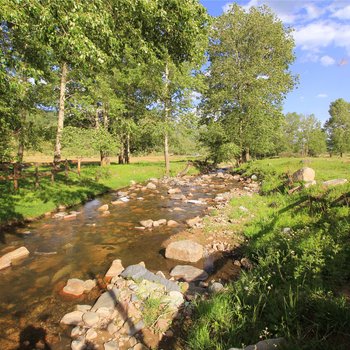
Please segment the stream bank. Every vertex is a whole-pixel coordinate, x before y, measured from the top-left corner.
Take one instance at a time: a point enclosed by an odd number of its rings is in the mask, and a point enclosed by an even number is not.
[[[209,214],[216,206],[220,208],[229,197],[228,193],[232,190],[232,195],[251,191],[229,175],[220,173],[193,178],[187,177],[180,179],[156,180],[149,181],[154,185],[134,185],[122,191],[116,191],[86,204],[66,214],[43,219],[13,233],[8,238],[8,246],[2,249],[2,253],[24,244],[32,254],[18,265],[2,271],[1,287],[4,292],[1,296],[2,317],[1,322],[3,349],[13,349],[25,328],[45,329],[45,339],[52,349],[60,349],[62,340],[65,336],[59,323],[63,315],[74,308],[78,304],[92,304],[106,288],[106,283],[103,277],[111,262],[119,257],[125,267],[144,261],[149,271],[160,271],[169,278],[169,272],[178,262],[164,258],[161,246],[165,247],[168,240],[175,236],[179,239],[189,235],[202,243],[207,233],[202,232],[203,237],[200,236],[202,217]],[[89,293],[77,299],[72,299],[60,293],[69,278],[92,279],[96,281],[97,286]],[[231,249],[227,242],[215,235],[209,236],[206,248],[215,249],[219,256],[220,250]],[[210,253],[193,265],[212,273],[214,269],[214,262],[219,260]],[[152,228],[141,228],[140,222],[145,220],[175,222],[176,226],[168,225],[152,226]],[[104,213],[97,209],[106,204],[110,207]],[[168,193],[170,189],[179,188],[181,193]],[[200,216],[199,222],[185,222]],[[128,197],[126,201],[120,199]]]

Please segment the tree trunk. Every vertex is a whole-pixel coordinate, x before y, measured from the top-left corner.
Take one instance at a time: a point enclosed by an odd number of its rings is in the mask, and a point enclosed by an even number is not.
[[[165,85],[164,106],[164,115],[165,125],[167,128],[167,124],[170,114],[170,107],[169,86],[169,71],[168,62],[166,62],[165,69]],[[170,171],[169,151],[168,142],[168,131],[166,128],[164,136],[164,152],[166,171],[166,176],[169,177]]]
[[[249,148],[246,148],[243,152],[242,156],[242,160],[244,163],[249,161],[250,159],[250,152]]]
[[[128,133],[126,137],[124,148],[124,160],[125,164],[129,164],[130,162],[130,134]]]
[[[125,155],[124,149],[125,143],[124,145],[124,140],[121,140],[119,153],[118,158],[118,163],[120,164],[124,164],[124,153]]]
[[[60,94],[59,105],[58,120],[56,137],[56,141],[54,155],[54,162],[60,161],[61,159],[61,141],[64,124],[65,102],[65,94],[67,79],[68,69],[67,64],[68,63],[64,62],[62,64],[61,71]]]

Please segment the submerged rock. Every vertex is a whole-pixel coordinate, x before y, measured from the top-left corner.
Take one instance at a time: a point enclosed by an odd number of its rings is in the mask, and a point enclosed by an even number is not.
[[[96,210],[103,212],[108,211],[109,207],[108,204],[105,204],[101,206]]]
[[[27,248],[23,246],[19,248],[2,256],[0,259],[0,270],[5,268],[11,266],[12,262],[12,261],[24,258],[28,256],[30,254]]]
[[[183,240],[181,241],[173,242],[168,245],[166,249],[165,254],[166,258],[184,261],[189,262],[196,262],[202,258],[204,251],[203,246],[198,243],[194,242],[190,240]]]
[[[170,275],[176,278],[181,278],[188,282],[198,281],[205,280],[208,278],[208,274],[204,270],[188,265],[178,265],[172,269],[170,273]]]

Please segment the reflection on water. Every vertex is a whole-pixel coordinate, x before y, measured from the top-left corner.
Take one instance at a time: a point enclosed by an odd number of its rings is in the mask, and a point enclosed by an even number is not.
[[[204,213],[207,207],[173,199],[167,193],[167,187],[159,185],[157,194],[150,190],[142,191],[138,186],[128,189],[129,202],[109,207],[110,215],[103,217],[97,208],[118,198],[117,193],[110,193],[73,209],[79,212],[77,217],[69,220],[50,218],[45,218],[15,231],[5,234],[5,244],[0,245],[0,256],[20,246],[26,246],[31,253],[29,257],[10,268],[0,271],[0,349],[15,349],[19,347],[19,333],[28,327],[36,327],[43,326],[47,335],[45,340],[53,344],[57,339],[61,330],[58,323],[64,313],[70,311],[77,302],[92,303],[95,296],[90,296],[90,300],[67,300],[58,294],[68,278],[78,278],[85,279],[102,277],[114,259],[118,258],[122,260],[124,266],[144,261],[148,269],[155,271],[161,270],[167,274],[176,262],[165,259],[160,252],[161,244],[170,236],[186,228],[185,220]],[[180,186],[184,195],[193,194],[192,199],[215,197],[218,193],[227,191],[229,188],[222,185],[222,180],[218,179],[213,182],[215,186],[203,183],[194,183]],[[138,221],[147,219],[171,219],[181,224],[176,228],[164,226],[157,227],[150,230],[140,230],[134,227],[140,226]],[[182,207],[183,211],[171,209],[176,207]],[[237,183],[231,182],[228,186],[234,187]],[[143,200],[136,198],[141,196]]]

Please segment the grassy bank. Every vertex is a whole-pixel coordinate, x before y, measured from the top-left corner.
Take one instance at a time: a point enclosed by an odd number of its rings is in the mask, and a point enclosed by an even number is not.
[[[252,162],[245,165],[242,169],[248,177],[255,173],[262,182],[261,195],[239,198],[232,201],[228,210],[232,223],[231,230],[243,233],[248,240],[243,250],[245,256],[249,257],[255,266],[253,270],[242,273],[238,281],[231,284],[226,292],[217,295],[208,300],[197,303],[188,336],[188,347],[192,349],[217,349],[224,350],[234,347],[240,348],[267,338],[283,337],[287,339],[288,349],[350,349],[350,309],[349,305],[350,285],[350,208],[350,183],[327,189],[319,185],[289,195],[286,183],[286,173],[291,173],[306,164],[297,159],[277,159]],[[307,165],[315,169],[317,181],[339,178],[346,178],[350,181],[350,164],[339,160],[313,160]],[[239,210],[243,206],[249,210]]]
[[[83,202],[90,198],[113,189],[121,188],[129,185],[131,180],[138,182],[144,181],[152,177],[160,177],[164,175],[164,166],[162,162],[141,162],[127,165],[119,165],[115,164],[102,168],[96,165],[83,165],[80,178],[75,173],[70,173],[67,180],[63,173],[58,174],[54,183],[51,182],[49,177],[42,178],[38,189],[34,189],[34,178],[20,180],[20,188],[18,192],[13,192],[13,187],[11,182],[0,182],[0,190],[1,194],[0,203],[0,224],[37,217],[62,205],[69,206]],[[186,166],[186,161],[177,161],[171,163],[171,172],[174,176]],[[190,172],[197,171],[191,167]]]

